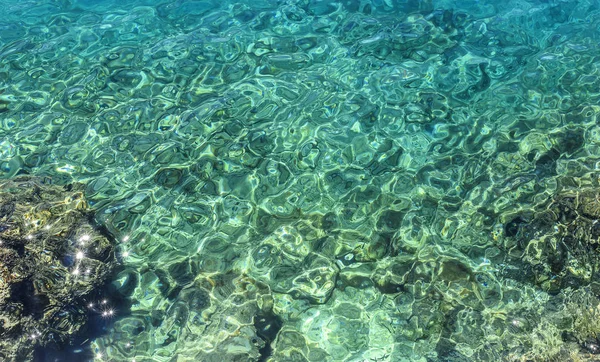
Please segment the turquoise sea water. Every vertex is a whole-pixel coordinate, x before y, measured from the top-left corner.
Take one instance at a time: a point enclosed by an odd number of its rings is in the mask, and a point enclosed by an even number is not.
[[[596,361],[600,346],[598,191],[600,176],[599,1],[384,0],[126,1],[0,1],[0,171],[2,179],[19,175],[48,176],[57,184],[83,183],[97,223],[108,231],[117,243],[119,270],[104,293],[112,314],[97,314],[86,335],[55,350],[39,347],[37,361],[461,361]]]

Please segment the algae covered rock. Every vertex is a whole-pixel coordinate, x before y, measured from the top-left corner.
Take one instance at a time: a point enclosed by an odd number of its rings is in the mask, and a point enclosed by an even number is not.
[[[554,293],[566,288],[586,286],[597,278],[597,271],[600,266],[599,250],[600,224],[600,194],[591,188],[559,193],[547,206],[535,212],[525,212],[518,215],[512,215],[505,225],[505,234],[509,243],[505,246],[511,248],[515,254],[521,253],[520,259],[527,264],[528,273],[521,273],[521,278],[529,279],[547,291]]]
[[[0,182],[0,360],[32,360],[35,348],[61,348],[70,343],[82,332],[92,311],[88,307],[98,296],[98,291],[105,283],[115,264],[113,245],[91,222],[92,218],[82,192],[83,186],[75,184],[64,186],[52,185],[48,179],[21,177]]]

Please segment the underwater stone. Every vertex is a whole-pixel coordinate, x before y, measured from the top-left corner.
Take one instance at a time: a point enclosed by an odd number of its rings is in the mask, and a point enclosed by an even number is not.
[[[62,187],[51,184],[48,179],[20,177],[0,183],[0,319],[2,323],[0,329],[0,360],[32,360],[35,348],[62,348],[75,341],[79,333],[83,331],[89,316],[88,303],[95,298],[106,282],[116,262],[112,243],[90,223],[91,215],[83,195],[83,185],[73,184]]]
[[[62,145],[70,145],[74,144],[79,141],[87,134],[88,130],[88,126],[81,122],[74,122],[66,127],[62,132],[59,139]]]
[[[599,231],[597,225],[600,221],[600,200],[598,192],[593,189],[586,188],[574,191],[566,191],[557,195],[531,215],[507,215],[508,221],[503,229],[507,241],[506,246],[514,245],[518,246],[513,251],[523,253],[520,257],[522,264],[514,277],[518,280],[533,282],[549,293],[554,295],[567,288],[577,288],[588,285],[593,281],[593,271],[600,267],[600,260],[597,256]]]
[[[165,168],[158,171],[155,176],[154,179],[157,184],[167,188],[171,188],[178,184],[181,180],[183,176],[183,171],[179,169],[173,168]]]

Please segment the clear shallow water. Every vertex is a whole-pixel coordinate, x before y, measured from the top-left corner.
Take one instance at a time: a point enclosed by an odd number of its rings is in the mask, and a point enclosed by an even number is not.
[[[582,205],[595,205],[598,176],[598,2],[561,1],[254,1],[250,2],[184,1],[173,2],[63,1],[0,1],[0,152],[2,177],[26,174],[51,177],[56,183],[81,182],[98,221],[116,237],[123,271],[115,278],[113,293],[129,298],[76,358],[118,361],[457,361],[592,360],[598,327],[596,213],[580,209]]]

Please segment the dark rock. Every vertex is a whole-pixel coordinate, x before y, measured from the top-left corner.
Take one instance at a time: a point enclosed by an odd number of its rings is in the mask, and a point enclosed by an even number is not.
[[[82,185],[57,186],[44,179],[22,177],[0,182],[0,352],[0,360],[33,360],[34,350],[48,348],[62,349],[75,341],[79,334],[84,331],[89,317],[88,304],[105,284],[116,263],[112,243],[90,223],[91,216],[84,198]]]

